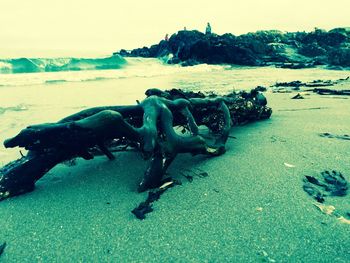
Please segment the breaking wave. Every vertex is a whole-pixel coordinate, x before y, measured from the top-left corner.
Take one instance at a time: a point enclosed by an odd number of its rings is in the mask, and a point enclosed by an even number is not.
[[[178,74],[182,74],[190,72],[194,74],[220,72],[229,66],[209,65],[203,64],[190,67],[182,67],[179,65],[169,65],[158,59],[152,58],[129,58],[125,59],[117,55],[102,59],[69,59],[61,58],[29,59],[18,59],[0,60],[0,87],[13,86],[23,86],[43,84],[58,84],[66,82],[77,82],[100,81],[117,79],[140,78],[147,78]],[[2,73],[21,73],[23,74],[1,74]],[[25,71],[23,65],[27,65]],[[32,62],[36,62],[34,67]],[[42,66],[37,66],[42,62]],[[39,69],[43,71],[33,71]],[[16,68],[15,72],[13,70]]]
[[[72,71],[96,70],[117,69],[121,68],[126,62],[125,59],[118,55],[112,55],[114,56],[103,58],[27,58],[5,59],[0,59],[0,74],[28,73],[49,72]]]

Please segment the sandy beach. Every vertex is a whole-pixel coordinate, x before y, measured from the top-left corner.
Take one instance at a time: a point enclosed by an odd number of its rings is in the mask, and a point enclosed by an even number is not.
[[[27,1],[1,1],[0,12],[0,263],[183,263],[350,263],[350,0],[314,1],[297,0],[233,1],[228,0],[210,1],[113,1],[64,1],[31,0]]]
[[[59,165],[38,182],[34,192],[0,202],[0,243],[6,241],[7,245],[0,259],[1,262],[350,262],[349,242],[349,224],[339,221],[336,216],[324,214],[314,205],[315,201],[302,190],[304,175],[315,176],[325,170],[339,170],[350,181],[349,151],[350,141],[318,136],[325,132],[336,135],[350,134],[350,100],[343,96],[322,96],[311,93],[302,100],[292,100],[290,93],[266,93],[268,104],[273,110],[272,117],[267,120],[233,128],[227,146],[227,152],[222,156],[210,159],[199,156],[182,155],[170,166],[169,175],[182,181],[182,185],[169,189],[153,205],[154,210],[141,222],[131,212],[148,194],[136,192],[137,185],[143,174],[146,164],[138,154],[133,152],[117,153],[114,162],[100,156],[92,161],[79,160],[75,166]],[[325,204],[334,206],[339,214],[345,215],[350,212],[350,196],[327,198]],[[204,170],[209,174],[202,179],[194,174]],[[349,83],[332,88],[350,89]],[[190,183],[182,174],[194,176]]]

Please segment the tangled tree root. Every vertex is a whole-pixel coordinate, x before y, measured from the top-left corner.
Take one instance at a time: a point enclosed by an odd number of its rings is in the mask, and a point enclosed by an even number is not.
[[[202,93],[187,92],[177,89],[166,91],[155,89],[148,89],[146,93],[147,98],[134,106],[115,106],[91,108],[67,117],[56,123],[49,123],[30,126],[24,129],[15,137],[5,140],[4,147],[23,147],[29,151],[27,155],[6,165],[0,169],[0,200],[34,190],[36,182],[57,164],[78,157],[88,160],[99,154],[104,154],[110,159],[115,159],[111,149],[125,149],[129,146],[136,148],[143,154],[144,159],[149,160],[149,165],[138,188],[140,192],[158,186],[168,167],[179,153],[203,154],[210,156],[219,156],[225,152],[225,145],[232,125],[269,118],[272,112],[266,105],[266,98],[256,90],[249,92],[232,93],[224,96],[213,94],[206,96]],[[202,124],[210,130],[210,135],[200,134],[199,128]],[[189,136],[180,135],[175,128],[180,126],[191,135]]]

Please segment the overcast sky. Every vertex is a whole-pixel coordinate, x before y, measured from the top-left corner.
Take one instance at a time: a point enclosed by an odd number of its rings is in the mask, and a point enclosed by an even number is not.
[[[197,0],[178,0],[174,1],[158,0],[122,0],[29,0],[0,0],[0,57],[37,56],[83,55],[88,56],[108,54],[122,48],[129,49],[157,43],[164,37],[166,33],[172,34],[186,26],[188,30],[195,29],[203,31],[207,22],[211,23],[213,32],[220,34],[229,32],[237,35],[258,30],[277,29],[284,31],[310,31],[317,27],[327,29],[338,27],[350,26],[350,0],[217,0],[213,1]]]

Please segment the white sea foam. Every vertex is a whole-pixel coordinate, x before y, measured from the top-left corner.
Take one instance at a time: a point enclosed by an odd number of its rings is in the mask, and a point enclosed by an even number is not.
[[[168,76],[173,79],[175,84],[184,88],[195,89],[203,89],[203,83],[207,88],[223,90],[232,89],[243,89],[251,87],[255,85],[268,85],[277,81],[290,81],[298,79],[304,81],[329,78],[332,79],[340,76],[349,75],[349,71],[342,71],[326,70],[321,68],[305,69],[298,70],[282,69],[271,67],[249,67],[222,65],[211,65],[203,64],[190,67],[182,67],[178,65],[169,65],[157,59],[133,58],[127,58],[127,63],[118,69],[98,70],[90,70],[96,66],[96,61],[93,59],[82,61],[78,59],[79,63],[74,64],[85,70],[73,71],[40,72],[16,74],[0,74],[0,86],[27,86],[41,84],[50,84],[64,82],[73,82],[96,81],[123,79],[130,78],[148,78],[164,76]],[[38,68],[48,67],[48,65],[53,63],[50,59],[42,59],[36,62]],[[63,58],[61,59],[52,59],[54,62],[55,67],[66,67],[68,60]],[[0,61],[0,66],[3,70],[12,68],[10,63]],[[205,83],[202,79],[206,79]],[[199,86],[198,81],[201,83]]]
[[[32,85],[48,83],[67,82],[75,82],[112,79],[120,79],[138,77],[143,77],[143,78],[169,75],[184,72],[210,72],[224,69],[224,66],[218,66],[200,65],[193,67],[182,68],[180,65],[168,65],[157,59],[129,58],[127,64],[118,69],[103,69],[95,70],[91,68],[96,66],[93,62],[91,67],[86,63],[78,63],[81,70],[46,72],[45,71],[39,72],[24,73],[18,74],[0,74],[0,81],[0,86],[13,86]],[[35,67],[38,69],[48,68],[50,59],[36,61]],[[71,62],[68,62],[67,59],[54,59],[54,65],[58,68],[64,67]],[[3,72],[11,71],[11,63],[0,62],[0,73],[1,73],[1,68]],[[30,65],[34,65],[33,60]]]

